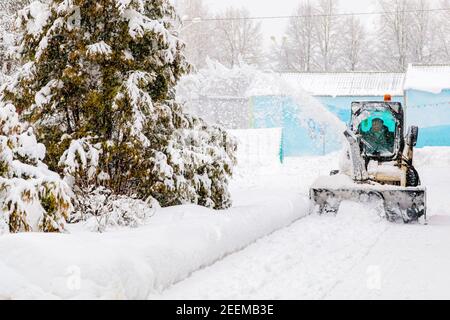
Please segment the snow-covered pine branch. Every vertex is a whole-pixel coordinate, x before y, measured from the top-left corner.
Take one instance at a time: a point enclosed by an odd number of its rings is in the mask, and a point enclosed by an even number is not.
[[[18,116],[13,105],[4,101],[4,97],[0,104],[0,211],[0,233],[27,231],[43,231],[48,232],[63,231],[66,220],[72,211],[71,196],[71,191],[68,185],[62,181],[57,173],[51,171],[42,162],[45,156],[45,146],[38,143],[32,129],[19,121]]]

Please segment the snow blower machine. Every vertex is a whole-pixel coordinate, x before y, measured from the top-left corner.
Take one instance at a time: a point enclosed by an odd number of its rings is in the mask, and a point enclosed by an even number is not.
[[[413,165],[413,150],[416,145],[419,131],[417,127],[413,126],[409,128],[406,137],[404,126],[404,111],[401,103],[392,101],[388,94],[383,101],[371,102],[353,102],[351,106],[351,121],[347,129],[344,133],[346,143],[340,164],[341,170],[332,171],[329,176],[319,177],[310,189],[311,209],[312,213],[332,213],[336,214],[342,201],[370,202],[377,201],[381,206],[382,215],[390,221],[417,222],[422,216],[426,222],[426,188],[421,186],[419,175]]]

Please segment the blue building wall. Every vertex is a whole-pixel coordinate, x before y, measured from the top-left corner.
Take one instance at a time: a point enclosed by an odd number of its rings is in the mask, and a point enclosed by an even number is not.
[[[292,98],[284,96],[257,96],[252,98],[252,122],[251,127],[256,128],[272,128],[283,127],[282,151],[283,155],[288,157],[310,155],[320,155],[339,150],[341,146],[339,140],[332,132],[323,134],[318,126],[311,121],[307,123],[301,121],[301,112],[299,112],[299,108]]]
[[[274,128],[283,127],[282,150],[282,155],[288,157],[306,155],[322,154],[323,147],[319,145],[315,140],[310,137],[308,129],[302,126],[298,118],[297,106],[295,105],[290,97],[270,96],[258,96],[252,98],[252,123],[251,127],[256,128]]]
[[[413,125],[417,125],[420,129],[418,143],[417,147],[432,146],[450,146],[450,89],[447,89],[438,94],[416,90],[408,90],[405,92],[407,109],[406,121],[408,126]]]
[[[338,150],[341,146],[338,139],[330,133],[324,137],[320,135],[317,128],[315,129],[313,123],[301,123],[299,117],[299,108],[290,97],[282,96],[257,96],[251,98],[251,128],[272,128],[283,127],[282,154],[286,156],[319,155]],[[408,125],[418,125],[420,129],[418,147],[431,146],[450,146],[450,90],[445,90],[439,95],[417,91],[407,91],[407,99],[406,120]],[[345,123],[349,123],[351,116],[350,106],[353,101],[382,101],[384,96],[367,96],[363,97],[341,96],[335,97],[325,96],[314,97]],[[404,97],[396,96],[391,99],[396,102],[404,103]]]

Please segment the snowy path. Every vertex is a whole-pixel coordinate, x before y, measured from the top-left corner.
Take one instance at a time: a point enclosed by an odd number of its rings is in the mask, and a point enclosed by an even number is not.
[[[333,298],[404,299],[450,299],[450,206],[450,201],[447,197],[450,193],[450,171],[448,167],[439,168],[422,168],[423,182],[429,186],[428,195],[429,211],[430,217],[428,226],[414,225],[392,225],[369,255],[359,263],[353,274],[345,279],[328,297]],[[376,283],[369,287],[358,285],[367,278],[370,283],[372,277]]]
[[[221,213],[194,206],[179,206],[158,210],[146,224],[134,229],[120,228],[103,233],[90,232],[81,225],[72,225],[70,234],[50,234],[30,233],[1,236],[0,241],[0,299],[22,298],[157,299],[281,299],[386,298],[450,298],[450,279],[447,275],[450,269],[450,186],[450,147],[443,150],[427,150],[419,152],[420,168],[424,184],[429,186],[428,195],[430,222],[428,226],[391,224],[381,219],[374,210],[351,202],[344,203],[337,216],[305,216],[309,203],[307,197],[308,187],[318,175],[326,174],[336,166],[336,156],[287,159],[285,165],[265,168],[241,168],[231,186],[234,202],[233,208]]]
[[[188,297],[194,299],[273,299],[324,298],[331,289],[337,285],[338,281],[346,275],[362,257],[366,256],[368,251],[388,227],[385,223],[371,223],[366,220],[367,216],[358,216],[340,215],[336,218],[329,217],[323,218],[315,216],[306,218],[283,230],[261,240],[244,250],[225,259],[211,267],[196,273],[188,279],[180,283],[164,293],[162,298],[181,299]],[[351,232],[347,231],[349,223],[353,225]],[[353,221],[362,217],[365,221]],[[371,228],[365,227],[368,222]]]
[[[450,299],[450,279],[449,275],[450,257],[449,249],[450,239],[450,220],[446,219],[445,225],[441,219],[432,219],[430,225],[426,227],[418,226],[410,226],[404,227],[394,226],[387,231],[377,244],[363,260],[359,262],[357,266],[327,297],[333,299],[347,298],[356,299],[362,298],[373,299]]]
[[[384,298],[397,299],[420,298],[450,298],[450,213],[448,196],[449,192],[450,171],[448,166],[442,167],[425,167],[421,170],[424,184],[428,186],[430,222],[428,226],[392,224],[379,219],[375,212],[354,203],[344,203],[336,217],[326,216],[311,216],[301,220],[288,227],[260,240],[242,251],[230,256],[210,267],[194,273],[191,277],[175,285],[160,295],[151,295],[151,299],[314,299],[367,298],[371,299]]]

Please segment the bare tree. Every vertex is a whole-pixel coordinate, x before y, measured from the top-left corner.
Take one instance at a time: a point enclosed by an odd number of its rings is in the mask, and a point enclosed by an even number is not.
[[[411,35],[411,0],[379,0],[379,3],[382,10],[387,13],[383,14],[379,21],[378,39],[381,46],[379,54],[381,68],[388,71],[405,71],[410,57]]]
[[[283,35],[280,40],[273,36],[271,38],[271,43],[268,50],[265,55],[266,61],[266,67],[267,67],[276,72],[287,72],[294,71],[290,64],[290,59],[286,45],[287,41],[287,37]]]
[[[230,7],[223,12],[217,15],[217,21],[215,27],[216,30],[215,47],[217,51],[214,57],[223,64],[229,67],[237,66],[241,60],[248,64],[257,65],[261,63],[262,53],[262,43],[261,24],[249,19],[249,13],[247,9],[238,9]]]
[[[410,31],[410,36],[411,62],[420,63],[427,63],[431,62],[431,56],[433,48],[433,33],[431,32],[430,15],[429,11],[430,7],[429,2],[425,0],[416,0],[411,3],[413,7],[416,11],[411,14]]]
[[[202,0],[179,0],[177,4],[177,8],[182,19],[184,21],[180,27],[180,38],[185,42],[186,46],[185,54],[189,62],[197,68],[201,68],[205,66],[207,57],[213,56],[215,54],[214,45],[214,27],[212,23],[202,21],[202,18],[210,16],[209,10]]]
[[[314,60],[314,51],[317,46],[316,40],[314,36],[314,18],[313,16],[314,10],[309,0],[306,1],[298,6],[288,24],[285,35],[285,43],[283,47],[283,62],[291,71],[312,71]]]
[[[331,71],[335,66],[339,32],[339,20],[336,16],[338,9],[338,0],[319,0],[315,18],[315,33],[319,50],[319,53],[317,58],[317,62],[322,71]]]
[[[289,22],[285,34],[284,41],[273,46],[272,51],[277,53],[276,57],[278,70],[285,70],[297,72],[326,71],[354,71],[368,68],[369,53],[369,36],[363,23],[354,16],[343,18],[337,16],[338,11],[337,2],[330,0],[323,0],[313,5],[310,1],[302,2],[297,8]]]
[[[343,69],[347,71],[353,71],[360,70],[367,67],[367,61],[369,59],[369,42],[367,33],[365,27],[361,21],[361,20],[354,16],[346,17],[341,27],[341,30],[339,38],[340,39],[339,43],[337,56],[339,56]]]
[[[430,3],[426,0],[379,0],[380,5],[383,10],[390,13],[384,14],[379,22],[380,28],[378,31],[378,42],[382,44],[382,50],[379,55],[380,67],[385,70],[392,71],[405,71],[409,63],[419,63],[423,64],[438,63],[448,63],[450,60],[450,11],[443,11],[439,14],[430,12]],[[442,0],[441,4],[443,8],[450,8],[450,0]]]
[[[433,33],[435,34],[434,43],[435,50],[434,54],[436,63],[450,63],[450,10],[441,11],[438,17],[436,22],[433,26]],[[450,9],[450,4],[450,0],[442,0],[440,8],[445,9]]]

